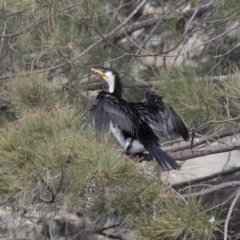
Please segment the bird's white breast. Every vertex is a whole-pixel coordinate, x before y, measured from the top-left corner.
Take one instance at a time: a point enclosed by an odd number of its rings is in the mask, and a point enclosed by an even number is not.
[[[133,140],[132,142],[132,146],[129,151],[129,152],[133,154],[137,153],[141,153],[145,151],[146,150],[144,146],[140,143],[140,141],[136,139],[137,140]]]
[[[122,130],[116,127],[115,128],[111,122],[110,123],[110,128],[112,132],[118,141],[122,146],[123,147],[125,148],[126,146],[126,141],[122,133]]]
[[[110,124],[110,128],[112,132],[118,141],[125,150],[127,149],[130,144],[131,146],[130,150],[129,148],[129,153],[133,153],[132,154],[136,153],[140,153],[145,151],[146,150],[142,144],[141,144],[139,140],[136,139],[132,141],[131,137],[126,139],[123,135],[122,130],[116,127],[115,128],[111,122]]]

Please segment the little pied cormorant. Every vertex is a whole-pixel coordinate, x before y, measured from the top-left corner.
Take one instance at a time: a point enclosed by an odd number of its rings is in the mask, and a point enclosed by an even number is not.
[[[87,123],[94,123],[97,129],[110,128],[112,132],[118,141],[129,154],[137,154],[142,153],[147,150],[149,153],[158,163],[164,170],[179,169],[180,167],[174,160],[161,149],[158,140],[159,140],[154,131],[155,130],[162,132],[167,138],[172,130],[181,135],[186,141],[188,138],[188,131],[180,118],[169,105],[165,104],[157,94],[153,92],[147,92],[143,101],[138,103],[125,101],[122,97],[122,87],[121,80],[117,71],[110,68],[102,67],[99,69],[90,69],[95,73],[101,76],[109,85],[109,92],[103,91],[98,94],[96,101],[90,110],[87,119]]]

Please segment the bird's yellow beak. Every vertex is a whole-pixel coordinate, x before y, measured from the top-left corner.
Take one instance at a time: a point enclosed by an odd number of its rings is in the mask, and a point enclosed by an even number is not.
[[[105,77],[105,72],[103,72],[103,71],[99,69],[91,68],[91,71],[101,76],[101,77]]]

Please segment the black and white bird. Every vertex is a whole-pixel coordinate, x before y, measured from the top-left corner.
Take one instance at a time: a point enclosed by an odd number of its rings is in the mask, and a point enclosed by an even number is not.
[[[91,108],[88,115],[87,120],[88,123],[93,123],[97,129],[110,129],[118,141],[128,154],[140,154],[147,150],[149,153],[158,163],[164,170],[179,169],[180,167],[173,159],[160,148],[158,136],[154,132],[154,130],[162,132],[166,137],[173,130],[181,135],[186,141],[188,138],[188,131],[180,118],[173,110],[170,106],[164,104],[161,98],[153,92],[146,92],[144,101],[136,103],[134,102],[128,102],[122,99],[122,86],[120,77],[117,71],[111,68],[102,67],[98,70],[93,68],[90,70],[99,75],[107,82],[109,87],[108,91],[103,91],[99,93],[94,104]]]

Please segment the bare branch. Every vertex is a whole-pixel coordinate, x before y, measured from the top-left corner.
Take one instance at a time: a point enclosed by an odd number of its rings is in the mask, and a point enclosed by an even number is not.
[[[234,142],[230,144],[220,144],[216,146],[207,146],[202,148],[189,150],[185,150],[172,153],[169,153],[170,156],[176,160],[181,160],[181,161],[190,159],[204,156],[213,154],[231,151],[240,149],[240,142]]]
[[[51,195],[51,198],[49,199],[45,199],[47,198],[43,197],[41,189],[41,186],[39,180],[38,183],[39,197],[42,202],[46,203],[50,203],[54,202],[55,198],[55,195],[53,193],[51,188],[42,180],[43,182],[46,186]]]
[[[2,35],[4,35],[6,30],[7,23],[9,19],[7,19],[4,24],[3,33]],[[1,39],[0,50],[0,56],[1,54],[4,40],[3,36]]]
[[[39,180],[37,181],[38,183],[39,197],[42,202],[47,203],[51,203],[55,201],[56,196],[59,192],[62,186],[64,175],[63,168],[61,168],[61,177],[59,185],[57,190],[55,194],[54,194],[52,190],[46,182],[42,179],[41,178],[42,183],[46,186],[47,190],[50,192],[51,196],[51,198],[49,199],[45,199],[47,198],[43,197],[41,189],[40,181]]]
[[[237,46],[235,46],[231,49],[229,50],[225,53],[220,55],[214,56],[212,57],[215,58],[219,58],[227,55],[233,51],[240,46],[240,42],[235,45]]]
[[[183,196],[170,185],[168,184],[166,184],[166,187],[170,189],[176,196],[183,200],[183,202],[187,205],[185,206],[189,206],[187,202]]]
[[[117,32],[113,35],[114,39],[114,41],[120,40],[121,39],[127,35],[129,35],[135,31],[139,30],[140,29],[149,27],[158,23],[158,22],[163,23],[165,20],[162,18],[152,17],[154,18],[151,18],[140,20],[129,25],[123,28],[119,31]]]
[[[240,186],[240,181],[231,181],[229,182],[225,182],[217,185],[213,185],[206,189],[204,189],[200,191],[192,193],[187,194],[183,194],[182,196],[187,197],[191,197],[195,196],[194,197],[208,194],[214,192],[218,191],[225,188],[232,187]]]
[[[197,15],[197,13],[200,7],[198,7],[200,6],[196,7],[191,17],[189,22],[188,23],[186,28],[184,32],[185,35],[188,30],[193,20]]]
[[[223,120],[218,120],[220,121],[216,120],[211,120],[207,122],[206,122],[203,124],[197,127],[197,130],[199,130],[206,126],[207,125],[214,123],[221,123],[234,121],[240,119],[240,117],[236,117],[234,118],[230,118]]]
[[[33,29],[34,29],[40,24],[46,21],[47,20],[42,20],[28,27],[24,28],[21,29],[13,33],[8,34],[4,34],[0,35],[0,38],[9,38],[25,33],[31,31]]]
[[[207,142],[207,141],[212,142],[213,142],[219,139],[229,136],[231,136],[237,133],[240,133],[240,125],[224,130],[220,132],[211,134],[212,135],[205,136],[201,137],[203,138],[195,139],[193,143],[193,147],[196,147],[201,145]],[[189,142],[185,142],[181,144],[175,144],[171,146],[161,148],[165,151],[168,152],[175,152],[183,150],[188,149],[190,148],[190,144]],[[236,120],[235,117],[234,120]]]
[[[209,3],[205,4],[201,6],[187,10],[184,13],[183,11],[183,15],[185,18],[189,18],[191,17],[195,14],[196,17],[200,17],[202,14],[212,11],[214,8],[214,4],[212,3]]]
[[[220,203],[211,207],[211,208],[206,209],[205,211],[209,211],[213,209],[219,208],[220,206],[224,206],[224,205],[235,197],[238,191],[239,190],[235,191],[234,193],[230,194],[231,195],[227,197],[227,199]]]
[[[239,189],[236,196],[235,197],[229,209],[226,220],[224,226],[224,240],[227,240],[228,238],[228,225],[233,209],[236,203],[240,196],[240,187]]]
[[[193,184],[195,184],[195,185],[200,183],[212,180],[216,178],[220,178],[225,176],[232,175],[235,173],[239,172],[240,171],[240,167],[234,167],[234,168],[220,173],[216,173],[203,177],[191,180],[191,181],[182,182],[178,184],[174,184],[173,187],[176,188],[187,186],[189,186]],[[181,190],[182,192],[182,189]]]
[[[160,24],[162,21],[163,20],[159,19],[155,26],[154,26],[150,32],[145,38],[145,39],[135,53],[135,54],[139,54],[141,52],[142,48],[144,48],[147,43],[158,28],[160,25]],[[136,58],[136,56],[133,56],[128,63],[126,67],[127,68],[129,68],[135,60]]]
[[[127,26],[123,28],[114,35],[114,41],[116,41],[140,29],[150,27],[158,23],[164,23],[168,20],[167,19],[162,17],[156,18],[158,17],[152,17],[154,18],[143,19],[145,20],[140,20]],[[193,16],[195,13],[195,17],[198,17],[204,13],[211,11],[213,9],[214,5],[213,3],[208,3],[208,4],[187,10],[184,12],[183,13],[183,17],[185,18],[189,18]]]

